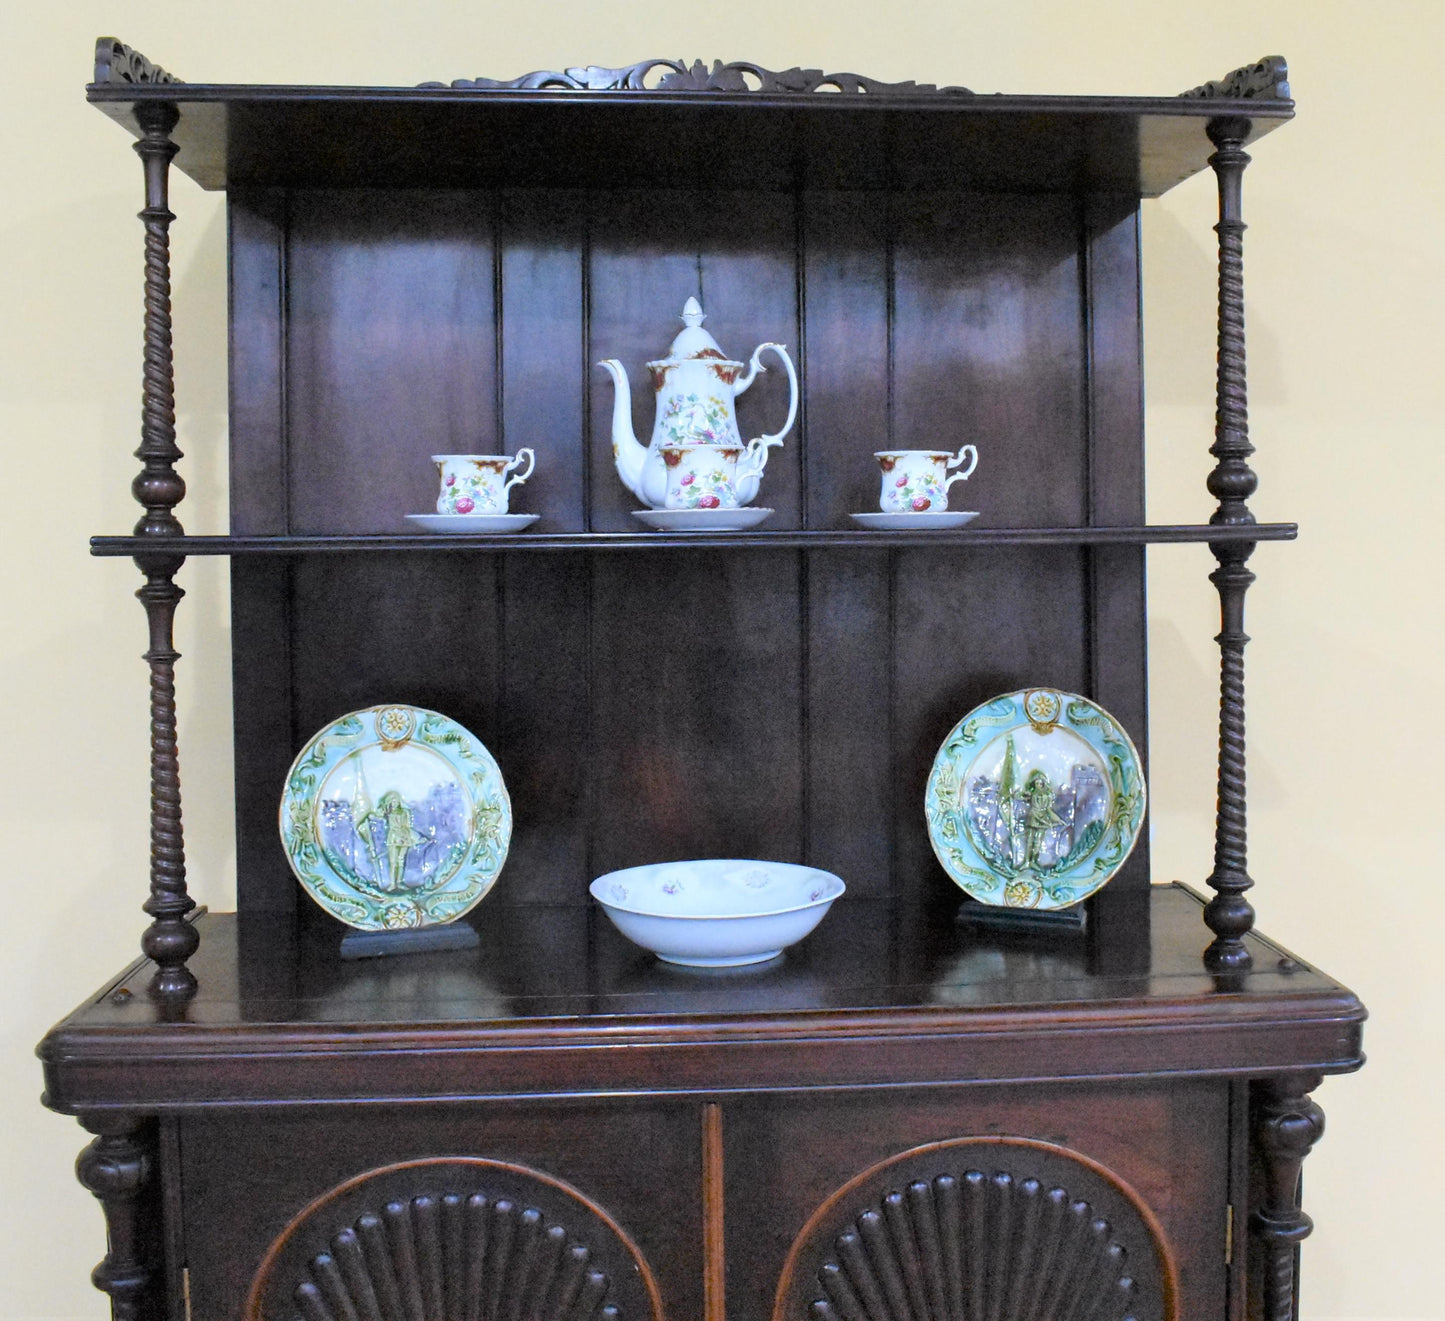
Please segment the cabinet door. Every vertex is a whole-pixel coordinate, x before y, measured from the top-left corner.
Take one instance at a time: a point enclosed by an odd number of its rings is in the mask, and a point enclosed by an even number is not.
[[[1080,1317],[1222,1317],[1225,1308],[1230,1122],[1226,1083],[1185,1083],[1151,1086],[983,1088],[751,1099],[724,1106],[727,1321],[807,1321],[812,1318],[999,1318],[1052,1316],[1034,1290],[1073,1272],[1076,1291],[1098,1297],[1097,1309]],[[1114,1288],[1122,1276],[1134,1287]]]
[[[344,1104],[272,1111],[219,1112],[185,1119],[180,1129],[185,1258],[194,1321],[348,1317],[336,1291],[344,1284],[359,1317],[369,1313],[355,1302],[371,1288],[387,1321],[385,1295],[393,1294],[408,1321],[432,1321],[432,1303],[441,1306],[437,1321],[464,1321],[474,1313],[458,1301],[481,1293],[479,1317],[507,1321],[579,1321],[615,1306],[622,1321],[650,1321],[701,1314],[699,1181],[701,1154],[695,1104],[580,1102],[441,1106]],[[569,1295],[560,1273],[584,1254],[577,1296]],[[311,1291],[324,1310],[308,1310],[296,1290]],[[534,1317],[530,1304],[540,1299],[557,1305]]]

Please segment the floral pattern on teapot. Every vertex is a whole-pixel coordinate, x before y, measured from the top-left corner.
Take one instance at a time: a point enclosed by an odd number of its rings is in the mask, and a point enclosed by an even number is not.
[[[658,429],[668,444],[740,444],[730,409],[721,397],[691,393],[676,394],[667,399],[658,419]]]
[[[740,506],[734,477],[740,450],[732,446],[726,447],[698,444],[663,448],[661,452],[667,473],[665,507],[669,509],[732,509]]]

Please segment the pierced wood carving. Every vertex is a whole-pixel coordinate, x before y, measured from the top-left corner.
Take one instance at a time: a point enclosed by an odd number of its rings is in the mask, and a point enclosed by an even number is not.
[[[137,593],[147,612],[150,642],[144,657],[150,668],[151,760],[151,853],[150,894],[143,908],[154,920],[142,937],[142,949],[158,966],[151,989],[166,997],[187,997],[197,989],[194,977],[185,965],[198,946],[199,936],[185,918],[195,906],[186,886],[176,723],[173,629],[174,613],[183,593],[173,580],[185,558],[166,544],[184,534],[173,510],[185,495],[185,483],[173,466],[183,456],[176,442],[168,229],[174,217],[168,206],[168,169],[178,149],[170,135],[179,117],[174,105],[148,102],[135,107],[143,137],[134,145],[144,165],[146,204],[140,215],[145,225],[145,323],[141,443],[135,454],[143,465],[131,488],[144,512],[133,533],[154,545],[133,558],[147,580]]]
[[[293,1220],[268,1253],[254,1281],[243,1312],[244,1321],[549,1321],[661,1321],[660,1297],[645,1262],[615,1221],[575,1190],[532,1169],[478,1159],[417,1161],[367,1173],[326,1195]]]
[[[747,61],[713,62],[710,69],[701,59],[692,63],[663,59],[650,59],[625,67],[576,66],[562,71],[536,71],[511,80],[480,78],[456,80],[449,84],[454,89],[499,90],[561,89],[591,91],[644,91],[803,93],[822,92],[879,96],[936,93],[973,95],[967,88],[905,82],[888,83],[851,73],[828,74],[821,70],[796,67],[777,72]],[[651,84],[649,77],[659,68],[668,71]],[[443,83],[424,83],[422,87],[443,87]]]
[[[1022,1139],[963,1139],[918,1149],[865,1172],[830,1198],[803,1229],[788,1258],[772,1321],[935,1321],[939,1318],[985,1317],[1001,1321],[1171,1321],[1177,1316],[1173,1276],[1157,1225],[1136,1198],[1099,1167],[1058,1147]]]
[[[95,52],[94,84],[116,83],[129,84],[178,84],[182,81],[161,67],[152,63],[134,49],[114,38],[104,37],[97,40]]]
[[[1286,59],[1281,56],[1268,56],[1253,64],[1236,69],[1222,79],[1206,83],[1179,94],[1183,99],[1226,99],[1287,100],[1291,98]]]
[[[1253,959],[1243,940],[1254,924],[1254,911],[1244,895],[1253,886],[1247,867],[1244,653],[1249,638],[1244,629],[1245,592],[1255,579],[1247,564],[1255,542],[1210,543],[1219,566],[1210,576],[1220,595],[1222,628],[1216,639],[1221,653],[1220,723],[1214,868],[1207,883],[1217,892],[1205,909],[1205,921],[1216,937],[1204,953],[1206,966],[1218,973],[1238,973],[1249,969]],[[1215,438],[1210,453],[1217,461],[1207,480],[1208,491],[1220,502],[1209,522],[1219,526],[1249,526],[1256,522],[1246,503],[1259,484],[1247,460],[1254,451],[1248,432],[1242,251],[1244,230],[1240,202],[1242,173],[1250,160],[1242,145],[1251,127],[1245,118],[1223,118],[1211,121],[1207,131],[1217,150],[1208,160],[1218,177],[1220,219],[1216,227],[1219,248],[1217,400]]]
[[[1313,1230],[1313,1221],[1299,1206],[1300,1175],[1303,1161],[1325,1130],[1324,1111],[1307,1095],[1322,1080],[1318,1074],[1270,1079],[1255,1086],[1254,1132],[1266,1176],[1263,1203],[1251,1213],[1249,1230],[1263,1248],[1265,1260],[1262,1285],[1262,1321],[1295,1321],[1297,1284],[1296,1269],[1298,1246]]]
[[[153,1244],[146,1204],[154,1171],[152,1147],[145,1125],[130,1115],[87,1116],[80,1121],[96,1136],[76,1160],[76,1175],[81,1184],[100,1201],[106,1222],[107,1253],[91,1274],[93,1285],[110,1297],[113,1321],[140,1321],[149,1314],[148,1304],[156,1275],[153,1264]]]

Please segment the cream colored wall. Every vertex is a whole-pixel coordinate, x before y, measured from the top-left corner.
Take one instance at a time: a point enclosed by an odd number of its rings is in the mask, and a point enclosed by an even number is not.
[[[1437,87],[1445,8],[1435,0],[1362,5],[1331,0],[1163,0],[870,3],[848,0],[712,5],[384,2],[12,3],[0,15],[7,58],[3,153],[4,301],[0,378],[7,489],[3,658],[9,737],[0,810],[11,861],[8,919],[3,925],[4,1029],[0,1318],[103,1317],[85,1276],[103,1249],[99,1210],[69,1176],[81,1130],[40,1107],[33,1045],[49,1024],[131,956],[142,924],[146,836],[144,636],[131,565],[88,558],[85,537],[131,524],[140,350],[140,173],[124,134],[82,101],[93,38],[109,32],[194,81],[387,84],[674,55],[796,63],[1014,92],[1170,93],[1275,50],[1289,56],[1300,119],[1259,144],[1245,187],[1251,398],[1262,518],[1299,519],[1299,545],[1262,547],[1250,603],[1251,858],[1263,926],[1358,989],[1372,1009],[1367,1072],[1323,1087],[1330,1133],[1308,1165],[1308,1204],[1320,1227],[1307,1247],[1304,1319],[1443,1317],[1433,1193],[1441,1173],[1437,1094],[1442,1075],[1442,826],[1430,748],[1439,721],[1442,540],[1434,508],[1441,498],[1442,126]],[[1201,518],[1212,420],[1213,190],[1203,177],[1144,209],[1151,516],[1160,522]],[[1151,551],[1153,812],[1156,875],[1200,882],[1209,868],[1216,620],[1203,547]],[[224,528],[225,363],[224,216],[217,199],[181,179],[173,191],[180,434],[193,493],[181,510],[192,531]],[[199,561],[184,571],[180,716],[193,892],[219,908],[232,904],[225,566]]]

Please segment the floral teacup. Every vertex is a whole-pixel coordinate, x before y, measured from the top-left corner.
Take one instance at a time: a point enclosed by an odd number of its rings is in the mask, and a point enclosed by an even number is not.
[[[529,479],[535,464],[534,451],[525,447],[513,458],[503,455],[431,455],[439,470],[440,490],[436,507],[438,514],[465,515],[499,514],[507,512],[510,488]],[[526,471],[508,480],[506,475],[526,462]]]
[[[879,504],[882,511],[888,513],[942,512],[948,507],[947,489],[955,482],[966,480],[977,466],[978,454],[974,445],[965,445],[954,457],[945,451],[915,450],[875,452],[882,474]],[[946,470],[962,464],[966,455],[970,457],[967,467],[951,476],[946,476]]]
[[[664,508],[671,510],[694,509],[734,509],[740,506],[737,491],[737,467],[742,447],[712,444],[679,444],[660,446],[667,479]]]

